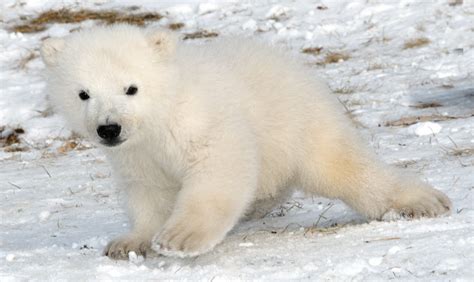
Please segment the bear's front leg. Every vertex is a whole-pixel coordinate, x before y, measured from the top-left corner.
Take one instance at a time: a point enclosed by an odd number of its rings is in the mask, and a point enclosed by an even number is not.
[[[151,240],[148,236],[141,236],[131,231],[131,233],[121,236],[109,242],[104,251],[104,255],[112,259],[128,259],[128,254],[133,251],[139,256],[145,257],[150,252]]]
[[[257,183],[257,161],[255,157],[255,148],[245,147],[243,143],[238,144],[233,139],[220,145],[216,145],[204,154],[205,158],[197,163],[189,172],[183,184],[183,188],[178,195],[175,207],[171,216],[166,223],[162,231],[155,236],[152,243],[152,248],[162,255],[183,257],[194,256],[210,251],[216,245],[222,241],[227,233],[238,221],[253,198]]]
[[[128,183],[127,188],[129,214],[132,225],[132,230],[128,233],[110,241],[104,250],[104,255],[114,259],[128,259],[128,254],[133,251],[138,255],[145,257],[151,251],[151,242],[153,235],[162,228],[172,209],[172,204],[176,197],[177,188],[161,188],[154,185],[144,185],[141,183]]]

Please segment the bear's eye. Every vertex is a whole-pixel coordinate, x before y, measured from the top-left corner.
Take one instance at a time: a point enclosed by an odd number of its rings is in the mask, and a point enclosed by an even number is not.
[[[135,85],[133,85],[129,86],[126,90],[126,95],[135,95],[137,93],[138,89]]]
[[[81,90],[79,93],[79,96],[81,100],[86,100],[90,98],[90,97],[86,91],[85,90]]]

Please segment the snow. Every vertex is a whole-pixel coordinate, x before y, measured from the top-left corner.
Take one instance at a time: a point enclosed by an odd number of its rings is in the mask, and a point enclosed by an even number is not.
[[[130,261],[113,261],[101,254],[108,241],[130,228],[123,205],[124,193],[115,189],[110,168],[101,152],[86,140],[73,139],[62,118],[49,111],[42,74],[44,66],[38,56],[41,40],[48,36],[65,36],[73,29],[95,24],[89,20],[78,24],[52,24],[45,31],[29,34],[11,32],[10,27],[19,22],[19,17],[31,17],[52,8],[124,9],[135,4],[131,0],[5,0],[0,3],[0,144],[20,127],[25,133],[17,135],[22,143],[0,149],[0,280],[38,279],[37,280],[147,279],[215,280],[474,280],[474,13],[473,1],[141,1],[139,11],[159,11],[165,18],[150,25],[167,26],[170,23],[182,22],[186,25],[178,32],[191,33],[203,29],[219,33],[217,38],[186,42],[188,45],[219,39],[222,35],[254,36],[285,48],[303,61],[317,75],[325,78],[357,126],[380,157],[388,163],[417,174],[453,199],[454,210],[451,216],[413,221],[368,222],[339,201],[294,195],[292,199],[263,219],[240,223],[224,241],[209,254],[181,259],[154,255],[145,259],[130,253]],[[324,64],[327,53],[346,53],[349,57],[336,63]],[[427,44],[415,48],[404,48],[409,39],[428,38]],[[319,54],[302,54],[304,48],[322,48]],[[24,151],[10,152],[7,148],[24,148]],[[71,149],[71,139],[79,144]]]
[[[130,251],[132,252],[129,252],[128,257],[129,257],[129,261],[135,264],[140,264],[144,261],[144,257],[140,255],[139,257],[134,251]]]
[[[421,122],[409,127],[414,130],[414,133],[418,136],[434,135],[440,132],[442,128],[442,126],[436,123],[432,122]]]

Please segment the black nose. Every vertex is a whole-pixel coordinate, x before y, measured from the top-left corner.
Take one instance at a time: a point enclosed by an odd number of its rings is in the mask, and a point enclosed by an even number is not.
[[[97,132],[99,136],[103,139],[107,140],[111,140],[117,138],[120,134],[121,130],[121,126],[117,124],[110,124],[108,125],[102,125],[97,128]]]

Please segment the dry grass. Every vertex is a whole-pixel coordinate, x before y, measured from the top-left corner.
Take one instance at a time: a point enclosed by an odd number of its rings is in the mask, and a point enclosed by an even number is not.
[[[428,44],[431,42],[428,38],[422,37],[418,38],[410,39],[406,41],[405,42],[403,48],[404,49],[418,48]]]
[[[355,127],[360,128],[366,128],[366,126],[358,120],[354,114],[354,111],[349,109],[347,103],[348,105],[347,101],[345,102],[341,101],[342,100],[337,97],[337,99],[342,106],[344,107],[345,111],[345,113],[347,116],[351,121]]]
[[[369,71],[384,69],[386,66],[384,64],[378,63],[370,63],[367,68],[368,72]]]
[[[300,51],[305,54],[315,55],[319,55],[323,49],[323,47],[307,47],[309,48],[305,48]]]
[[[449,0],[448,2],[449,6],[456,6],[461,5],[463,4],[463,0]]]
[[[61,146],[57,149],[58,152],[63,154],[73,150],[78,146],[78,143],[76,141],[72,140],[68,140]]]
[[[454,156],[470,156],[474,155],[474,148],[455,148],[450,150],[449,150],[448,154]]]
[[[407,126],[421,122],[432,121],[443,121],[455,119],[461,119],[470,117],[474,116],[474,114],[473,114],[466,116],[454,116],[442,115],[438,115],[432,114],[434,115],[418,116],[406,117],[402,117],[401,119],[390,121],[385,122],[384,126]]]
[[[342,52],[328,52],[323,59],[323,60],[316,63],[317,65],[324,66],[328,64],[330,64],[342,62],[348,60],[350,57],[350,55],[346,53]]]
[[[184,35],[183,40],[189,40],[207,38],[217,37],[218,35],[218,33],[210,31],[204,30],[200,30],[202,31],[197,31],[193,33],[188,33]]]
[[[408,167],[416,164],[418,162],[415,160],[403,160],[405,161],[400,161],[394,164],[395,166],[404,168],[408,168]]]
[[[334,87],[331,87],[332,92],[336,94],[353,94],[351,93],[366,91],[367,89],[367,84],[363,84],[355,85],[348,82],[346,84]]]
[[[34,59],[38,57],[38,54],[32,51],[30,52],[18,62],[18,68],[22,70],[26,68],[27,64]]]
[[[68,152],[75,150],[80,150],[78,151],[90,149],[90,147],[88,147],[82,144],[81,143],[79,139],[73,137],[70,137],[75,139],[66,140],[57,150],[57,152],[61,154],[65,154]]]
[[[4,147],[12,145],[21,143],[20,138],[19,140],[19,135],[24,133],[24,130],[21,128],[17,128],[10,131],[10,129],[7,135],[3,132],[7,130],[5,127],[0,127],[0,147]]]
[[[172,23],[168,25],[168,28],[172,30],[178,30],[184,27],[185,26],[184,23],[178,22],[180,23]]]
[[[420,23],[416,25],[416,30],[420,31],[421,32],[425,32],[426,30],[425,26],[422,24]]]
[[[350,57],[350,55],[346,53],[333,52],[329,52],[325,57],[324,62],[326,64],[337,63],[339,62],[348,60]]]
[[[419,109],[431,108],[442,107],[442,104],[441,104],[437,102],[428,102],[426,103],[420,103],[415,105],[409,106],[411,107]]]
[[[8,146],[4,148],[4,152],[7,152],[11,153],[16,152],[25,152],[30,150],[26,147],[15,144],[15,145]]]
[[[67,9],[62,9],[58,10],[52,10],[41,13],[35,18],[31,19],[25,23],[17,25],[12,28],[13,32],[30,33],[42,31],[47,28],[47,24],[60,23],[78,23],[87,20],[96,20],[101,21],[107,24],[121,23],[125,23],[142,26],[148,21],[157,21],[161,19],[162,15],[155,13],[148,12],[144,13],[132,13],[120,11],[110,10],[96,11],[85,9],[74,11]]]
[[[23,134],[26,132],[21,128],[16,128],[12,130],[8,130],[8,134],[5,134],[6,128],[4,127],[0,127],[0,147],[3,147],[5,152],[16,152],[27,151],[28,149],[27,147],[21,146],[21,141],[19,137],[19,135]]]
[[[332,91],[333,93],[338,94],[351,94],[357,92],[357,87],[353,86],[341,86],[343,87],[334,88]]]

